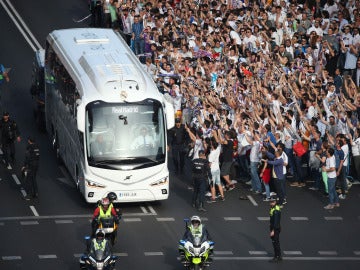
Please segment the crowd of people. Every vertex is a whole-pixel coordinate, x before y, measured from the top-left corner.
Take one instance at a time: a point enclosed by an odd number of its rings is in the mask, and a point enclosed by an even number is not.
[[[260,194],[265,190],[265,200],[270,199],[270,192],[274,190],[278,194],[282,205],[286,203],[286,179],[291,179],[291,187],[308,187],[314,190],[320,190],[329,196],[328,210],[338,206],[338,198],[345,199],[349,188],[350,167],[354,180],[358,180],[360,173],[360,138],[359,119],[360,97],[358,90],[360,83],[360,0],[255,0],[226,0],[144,1],[106,0],[98,1],[99,11],[92,22],[95,27],[112,27],[121,33],[166,97],[173,105],[183,129],[195,144],[193,159],[199,158],[198,153],[202,149],[211,160],[212,176],[217,177],[220,170],[225,189],[234,189],[230,168],[234,161],[238,164],[242,176],[249,176],[252,192]],[[175,160],[176,170],[182,170],[183,160]],[[294,150],[294,146],[306,149],[304,155]],[[182,148],[176,145],[177,155],[184,155]],[[175,139],[175,143],[185,144],[183,140]],[[216,193],[212,192],[211,201],[215,201]],[[335,157],[335,164],[329,163]]]

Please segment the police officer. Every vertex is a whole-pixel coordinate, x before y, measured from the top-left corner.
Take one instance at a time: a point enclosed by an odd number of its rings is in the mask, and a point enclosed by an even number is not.
[[[14,163],[15,161],[15,141],[16,139],[19,143],[21,141],[20,134],[18,127],[15,121],[11,119],[10,120],[9,113],[4,111],[2,120],[0,122],[1,135],[1,139],[3,155],[4,162],[8,169],[11,169],[10,162]]]
[[[185,145],[187,138],[187,133],[185,127],[181,122],[181,118],[176,118],[175,120],[175,124],[174,128],[171,129],[169,133],[169,142],[171,146],[173,163],[175,168],[175,174],[181,173],[182,175],[183,171],[185,158]]]
[[[26,174],[25,187],[25,188],[27,195],[25,198],[26,200],[30,200],[30,195],[34,198],[38,197],[38,191],[36,179],[36,176],[39,164],[40,155],[40,151],[35,141],[32,137],[28,137],[28,144],[26,148],[24,165],[21,170],[22,170],[22,172]]]
[[[281,209],[279,205],[277,205],[277,198],[275,197],[271,197],[270,200],[270,213],[269,211],[270,219],[270,238],[271,238],[274,250],[274,257],[268,262],[272,262],[276,263],[282,261],[282,260],[279,237],[281,229],[280,223],[281,217]]]
[[[199,158],[194,159],[193,162],[192,166],[192,170],[194,185],[194,191],[192,201],[192,206],[196,208],[200,211],[206,211],[205,207],[204,209],[205,193],[209,177],[211,179],[212,177],[211,172],[210,165],[207,159],[206,158],[204,150],[200,150],[199,153]]]

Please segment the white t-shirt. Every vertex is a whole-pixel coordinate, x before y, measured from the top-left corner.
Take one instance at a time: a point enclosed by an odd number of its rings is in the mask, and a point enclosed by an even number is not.
[[[334,168],[336,168],[336,164],[335,157],[334,155],[331,157],[326,159],[326,169]],[[335,178],[336,176],[336,170],[334,169],[334,171],[328,172],[327,171],[327,176],[330,178]]]
[[[343,166],[346,167],[348,166],[349,156],[349,148],[347,144],[345,144],[340,148],[343,150],[344,154],[344,161]]]
[[[352,142],[352,155],[355,156],[359,156],[360,154],[360,138],[357,138],[356,140]]]
[[[220,145],[215,149],[210,151],[210,153],[208,157],[208,161],[209,161],[211,165],[210,164],[211,171],[215,171],[220,170],[219,158],[221,151],[221,145]]]
[[[288,164],[288,158],[287,154],[283,151],[281,157],[283,159],[284,165],[285,163]],[[286,175],[286,167],[287,166],[283,165],[283,174]]]
[[[202,141],[201,139],[196,139],[194,149],[194,153],[193,160],[199,158],[199,151],[202,150],[203,150],[203,146]]]

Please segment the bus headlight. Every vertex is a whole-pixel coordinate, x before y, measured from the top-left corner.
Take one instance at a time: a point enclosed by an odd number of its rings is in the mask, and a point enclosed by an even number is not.
[[[157,186],[167,184],[168,180],[168,177],[164,177],[166,178],[163,178],[154,182],[149,185],[153,186]]]
[[[88,187],[97,188],[105,188],[105,185],[100,184],[90,180],[86,179],[86,184]]]

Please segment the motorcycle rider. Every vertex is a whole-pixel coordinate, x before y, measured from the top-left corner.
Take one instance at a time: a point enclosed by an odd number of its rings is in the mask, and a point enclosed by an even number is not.
[[[103,250],[103,254],[111,254],[111,247],[109,241],[105,238],[105,234],[104,230],[100,229],[96,229],[95,237],[91,239],[91,241],[87,243],[87,249],[85,253],[80,259],[80,268],[83,269],[87,269],[85,258],[90,255],[95,255],[97,251],[101,250],[102,252]],[[111,269],[113,269],[113,265]]]
[[[107,254],[111,252],[111,247],[109,241],[105,238],[105,234],[104,230],[100,229],[97,229],[95,234],[95,238],[92,239],[90,245],[88,252],[90,254],[94,254],[96,251],[100,249],[104,251],[105,254]]]
[[[103,218],[108,218],[112,216],[114,217],[114,220],[117,225],[119,222],[119,218],[115,209],[107,196],[101,200],[99,205],[98,206],[95,210],[93,215],[92,226],[92,235],[95,235],[95,233],[99,225],[100,219]]]
[[[211,238],[209,233],[206,227],[202,222],[200,217],[198,216],[192,216],[190,220],[191,221],[190,225],[186,226],[186,230],[184,234],[182,239],[185,241],[194,242],[195,237],[200,237],[201,241],[202,242],[207,241],[211,241]],[[180,253],[181,261],[184,262],[185,260],[185,255],[184,250],[180,249],[179,251]],[[212,255],[212,251],[211,249],[209,255]]]

